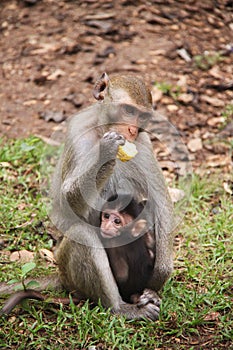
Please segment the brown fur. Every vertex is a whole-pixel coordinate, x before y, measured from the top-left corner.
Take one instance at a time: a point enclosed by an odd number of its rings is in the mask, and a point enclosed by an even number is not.
[[[106,308],[111,308],[113,312],[124,315],[129,319],[138,318],[147,318],[153,320],[158,319],[160,302],[157,293],[161,289],[171,273],[173,265],[172,240],[172,208],[162,173],[155,159],[151,143],[148,134],[140,129],[136,139],[138,153],[135,158],[128,162],[124,163],[116,159],[118,148],[129,137],[130,123],[121,112],[121,105],[125,103],[131,103],[138,108],[139,114],[141,108],[151,109],[151,96],[143,82],[137,78],[121,76],[115,77],[111,80],[104,74],[104,83],[99,82],[95,92],[97,99],[104,98],[102,102],[92,106],[73,117],[68,130],[64,151],[55,173],[52,187],[53,209],[51,214],[52,220],[63,234],[63,238],[58,248],[56,257],[60,273],[60,280],[67,291],[72,292],[76,291],[95,302],[101,301]],[[137,304],[125,303],[122,299],[105,250],[99,238],[99,211],[101,211],[103,198],[107,199],[111,195],[119,192],[130,193],[136,200],[140,201],[144,198],[148,198],[146,208],[148,220],[153,223],[153,232],[155,239],[155,260],[150,279],[146,284],[146,288],[141,295],[136,295]],[[117,91],[118,100],[114,102],[114,85],[121,87],[120,95]],[[117,122],[126,125],[125,130],[121,128],[121,132],[123,136],[119,135]],[[134,126],[137,122],[136,117],[130,121]]]

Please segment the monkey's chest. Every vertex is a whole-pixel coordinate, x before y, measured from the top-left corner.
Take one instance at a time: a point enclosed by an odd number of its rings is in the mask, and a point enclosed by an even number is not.
[[[137,200],[141,200],[141,198],[148,198],[148,185],[145,178],[145,175],[140,169],[133,161],[129,161],[124,163],[119,160],[118,159],[114,168],[114,171],[105,183],[105,184],[101,191],[101,195],[106,199],[108,199],[110,195],[117,194],[126,194],[130,195]]]
[[[150,257],[149,253],[141,239],[136,240],[136,241],[126,245],[118,247],[106,249],[109,260],[109,262],[121,296],[124,301],[129,302],[131,301],[130,298],[133,294],[142,294],[143,290],[145,289],[153,271],[153,262]]]

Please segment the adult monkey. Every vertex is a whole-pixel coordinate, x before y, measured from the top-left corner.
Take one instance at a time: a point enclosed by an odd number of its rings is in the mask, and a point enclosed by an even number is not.
[[[103,305],[111,308],[114,313],[123,314],[129,319],[145,317],[154,320],[158,318],[159,312],[159,299],[156,292],[160,291],[173,269],[172,234],[172,207],[161,171],[154,157],[153,150],[148,134],[144,129],[152,114],[152,100],[150,92],[139,78],[132,76],[116,75],[110,79],[105,72],[97,82],[94,89],[94,97],[101,102],[85,110],[73,118],[70,124],[63,154],[56,172],[52,193],[53,199],[52,221],[65,234],[58,248],[56,257],[60,272],[61,281],[68,291],[78,291],[84,296],[96,302],[100,299]],[[140,202],[143,198],[147,198],[147,203],[145,209],[147,213],[147,219],[153,229],[155,244],[155,262],[152,276],[147,287],[140,297],[137,304],[126,303],[122,300],[110,267],[106,252],[98,236],[100,211],[104,203],[110,196],[118,193],[127,193]],[[138,153],[134,159],[124,163],[116,158],[119,146],[124,144],[126,140],[136,143]]]
[[[161,171],[154,157],[152,146],[147,132],[143,130],[152,115],[152,101],[150,92],[141,80],[132,76],[113,76],[111,81],[105,72],[95,85],[94,92],[95,99],[103,101],[81,112],[73,118],[70,124],[63,154],[55,173],[52,191],[53,201],[52,220],[64,235],[57,251],[57,260],[60,272],[60,278],[64,287],[69,291],[75,291],[96,302],[100,299],[103,305],[111,308],[114,313],[123,314],[129,319],[145,317],[154,320],[158,318],[160,301],[157,295],[170,275],[173,267],[172,236],[172,207]],[[126,193],[139,202],[146,198],[146,219],[154,235],[155,247],[155,260],[153,272],[148,284],[136,304],[127,303],[122,300],[110,267],[106,252],[99,238],[100,216],[101,209],[108,197],[120,193]],[[124,163],[116,158],[119,145],[125,144],[125,140],[134,141],[137,147],[138,153],[134,159]],[[40,290],[54,283],[46,280]],[[0,292],[7,292],[8,286],[0,287]],[[7,310],[12,309],[12,303]],[[21,300],[27,295],[23,294]]]

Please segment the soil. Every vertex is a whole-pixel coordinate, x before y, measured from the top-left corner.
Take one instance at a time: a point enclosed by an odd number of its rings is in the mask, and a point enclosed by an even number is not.
[[[94,82],[105,70],[110,76],[114,73],[130,73],[141,75],[152,89],[155,109],[164,115],[179,131],[190,152],[194,168],[198,170],[205,163],[206,168],[220,168],[227,174],[231,168],[231,162],[229,142],[232,138],[233,132],[232,112],[233,108],[233,47],[232,41],[233,27],[233,0],[210,1],[194,0],[176,0],[133,1],[127,0],[113,1],[17,0],[2,0],[0,16],[1,45],[0,60],[0,134],[9,137],[23,137],[33,134],[49,137],[54,130],[62,129],[71,115],[94,102],[92,91]]]
[[[34,134],[43,138],[48,137],[56,130],[64,129],[70,116],[94,102],[92,95],[93,84],[105,70],[109,75],[117,73],[129,73],[142,76],[152,90],[155,110],[162,114],[176,127],[188,148],[194,169],[198,173],[204,174],[218,169],[228,182],[226,189],[230,194],[232,190],[233,91],[233,0],[161,0],[141,1],[121,0],[117,1],[71,0],[1,0],[0,11],[0,136],[18,138]]]

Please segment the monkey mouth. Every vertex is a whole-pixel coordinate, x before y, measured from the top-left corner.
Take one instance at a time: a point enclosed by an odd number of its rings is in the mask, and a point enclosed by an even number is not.
[[[101,230],[101,234],[103,238],[111,239],[112,238],[118,237],[120,234],[118,233],[112,232],[114,231],[105,231]]]

